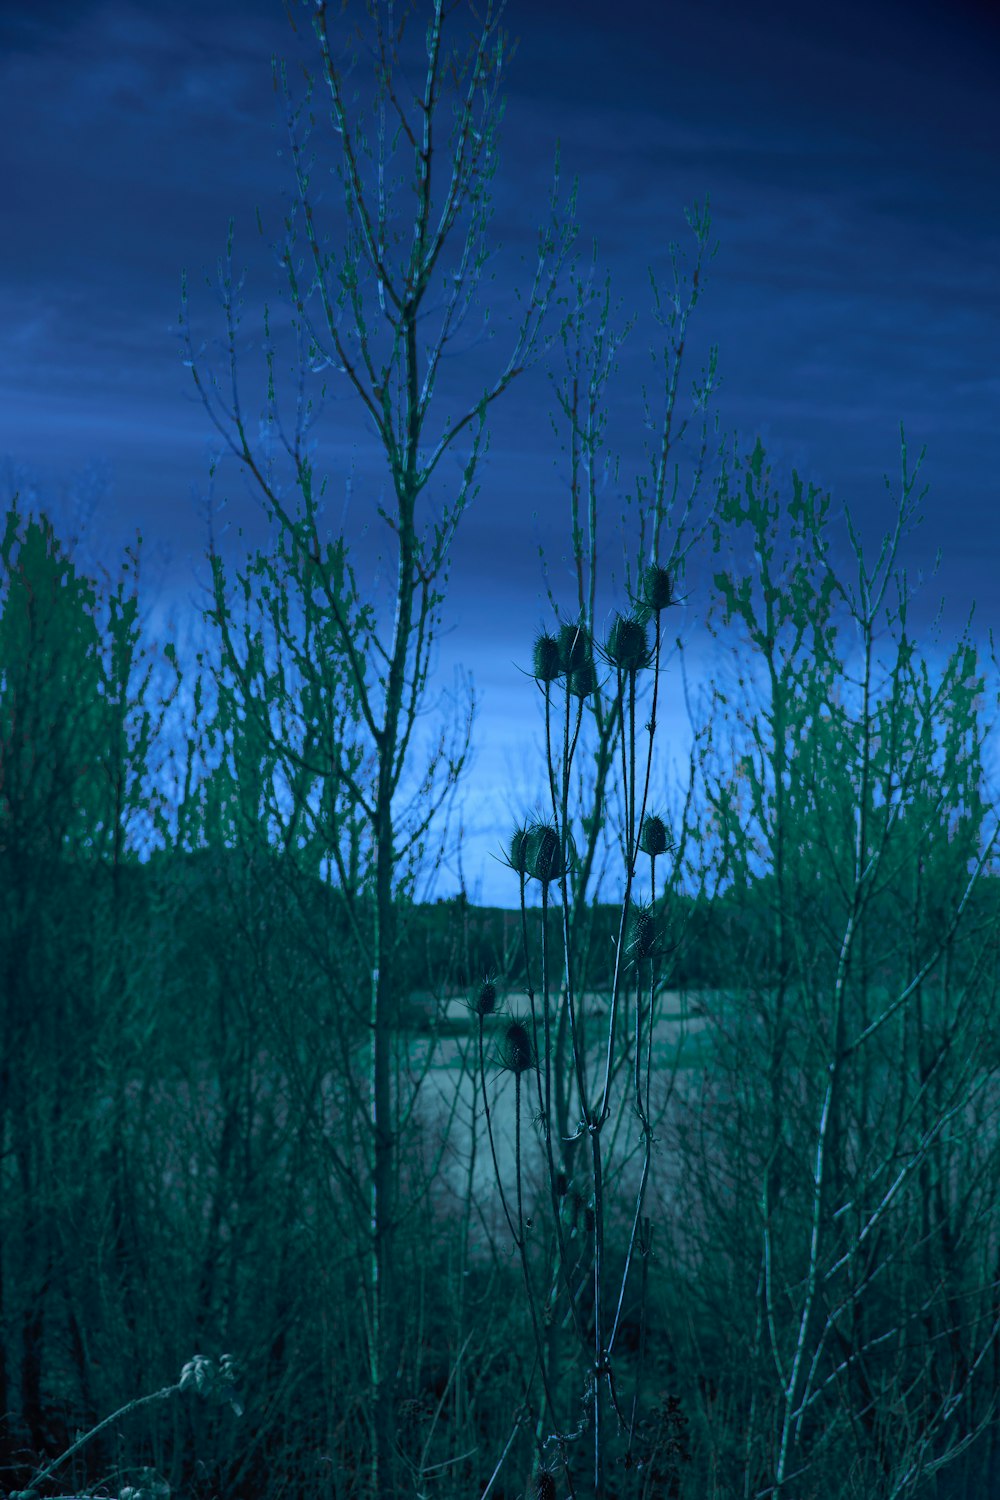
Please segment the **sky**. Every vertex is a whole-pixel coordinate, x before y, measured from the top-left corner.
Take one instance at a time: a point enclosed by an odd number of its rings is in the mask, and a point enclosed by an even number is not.
[[[489,265],[495,341],[471,336],[445,377],[451,391],[477,390],[491,373],[545,206],[557,140],[564,183],[578,178],[579,251],[609,273],[622,313],[636,320],[608,395],[608,438],[621,463],[606,485],[609,568],[620,502],[644,467],[641,388],[651,380],[649,270],[666,286],[670,242],[689,243],[684,208],[711,200],[713,256],[691,328],[687,383],[717,344],[719,384],[710,408],[720,433],[749,447],[758,433],[781,474],[795,468],[852,510],[869,540],[890,524],[902,422],[912,455],[926,445],[924,522],[905,547],[914,575],[944,560],[917,603],[926,621],[943,596],[946,624],[961,622],[975,598],[982,631],[996,623],[1000,309],[1000,14],[989,4],[878,0],[832,6],[704,0],[697,5],[627,0],[509,0],[506,25],[518,44],[509,65]],[[111,563],[138,527],[145,538],[150,609],[158,622],[192,620],[204,593],[208,519],[231,557],[262,535],[259,507],[233,464],[208,477],[217,440],[193,389],[177,335],[182,271],[189,275],[193,336],[210,353],[222,320],[207,284],[234,221],[236,263],[246,268],[246,345],[251,372],[262,304],[281,305],[281,276],[256,216],[276,233],[292,189],[282,112],[272,85],[271,55],[286,56],[293,81],[316,59],[305,6],[279,0],[33,0],[31,6],[0,0],[0,138],[4,155],[0,247],[0,453],[7,479],[65,508],[81,486],[99,497],[86,519],[85,550]],[[560,435],[552,429],[551,365],[528,373],[495,409],[480,491],[457,536],[436,683],[447,686],[456,663],[472,669],[481,702],[466,812],[465,880],[485,898],[505,900],[504,871],[488,855],[534,775],[531,685],[522,675],[535,629],[549,618],[537,547],[544,546],[553,590],[569,607],[567,483]],[[330,475],[330,524],[355,527],[358,563],[377,587],[376,532],[365,525],[386,486],[371,435],[348,400],[334,400],[322,417],[320,456]],[[683,714],[676,680],[668,693],[667,730],[683,740]],[[697,565],[684,626],[699,641]]]

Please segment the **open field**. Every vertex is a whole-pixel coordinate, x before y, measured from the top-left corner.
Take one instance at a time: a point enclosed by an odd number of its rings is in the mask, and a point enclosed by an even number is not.
[[[469,1189],[470,1172],[474,1199],[491,1221],[501,1214],[481,1095],[476,1020],[464,996],[441,1000],[437,1008],[437,1029],[411,1033],[408,1054],[411,1078],[424,1077],[420,1087],[425,1156],[438,1179],[434,1190],[457,1207]],[[654,1084],[652,1098],[654,1116],[661,1116],[674,1089],[683,1088],[685,1075],[702,1064],[708,1039],[698,994],[670,990],[659,999],[653,1039]],[[527,994],[514,992],[506,999],[505,1014],[492,1018],[485,1032],[484,1061],[497,1157],[506,1190],[512,1191],[515,1180],[515,1093],[513,1077],[500,1066],[498,1049],[506,1019],[531,1015]],[[619,1068],[612,1094],[613,1113],[604,1139],[614,1142],[615,1161],[626,1166],[609,1181],[617,1191],[631,1191],[640,1163],[638,1122],[631,1099],[631,1063]],[[532,1074],[523,1083],[522,1124],[523,1171],[529,1205],[539,1192],[547,1196],[536,1088]],[[583,1013],[591,1042],[595,1082],[606,1049],[607,996],[593,993],[584,997]],[[615,1052],[621,1057],[624,1023],[634,1026],[634,1016],[624,1005],[619,1015],[619,1039]],[[654,1143],[654,1168],[659,1147]]]

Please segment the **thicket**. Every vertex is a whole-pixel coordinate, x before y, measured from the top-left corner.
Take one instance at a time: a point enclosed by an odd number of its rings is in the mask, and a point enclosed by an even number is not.
[[[997,1350],[997,881],[988,871],[992,817],[982,767],[987,668],[966,641],[932,672],[896,619],[865,665],[836,658],[822,513],[809,514],[783,548],[765,532],[781,518],[758,455],[719,526],[758,525],[758,566],[791,569],[754,585],[788,612],[759,626],[768,680],[744,678],[745,743],[719,716],[699,762],[701,812],[669,829],[701,886],[640,903],[658,925],[652,1005],[686,995],[686,1018],[667,1023],[653,1060],[649,1183],[638,1268],[620,1308],[617,1355],[641,1386],[607,1445],[606,1494],[986,1494],[995,1461]],[[1,1463],[16,1491],[81,1432],[137,1394],[163,1390],[194,1354],[236,1353],[243,1415],[182,1396],[136,1408],[58,1471],[61,1490],[170,1487],[199,1494],[365,1494],[371,1438],[367,1360],[365,1140],[352,1104],[370,1047],[363,1014],[343,1011],[350,959],[343,894],[290,851],[246,836],[248,729],[199,692],[185,754],[163,720],[182,695],[172,651],[154,660],[140,638],[133,556],[115,589],[78,569],[46,520],[10,510],[0,631],[2,952]],[[524,1113],[523,1219],[534,1220],[535,1288],[565,1419],[551,1432],[538,1393],[530,1318],[488,1171],[482,1086],[501,1135],[513,1101],[495,1066],[527,1076],[544,1053],[512,1057],[506,999],[523,996],[543,942],[543,911],[487,911],[459,899],[407,908],[394,1051],[409,1101],[399,1153],[404,1353],[392,1396],[399,1493],[482,1494],[507,1450],[490,1493],[516,1495],[551,1481],[588,1494],[586,1370],[555,1289],[537,1274],[555,1242],[534,1110]],[[586,1321],[595,1199],[581,1162],[559,1158],[556,1209],[574,1253],[576,1312]],[[604,1183],[608,1263],[620,1277],[636,1189],[634,1157]],[[562,905],[554,890],[548,917],[550,1022],[566,1016]],[[623,907],[569,897],[568,910],[587,911],[594,953],[617,951]],[[719,631],[757,630],[750,591],[719,572]],[[140,861],[136,820],[156,826],[160,847]],[[636,1063],[626,1027],[614,1048],[615,1077]],[[605,994],[614,975],[593,962],[587,990]],[[562,1112],[571,1117],[571,1060],[563,1058]],[[477,1008],[485,1029],[485,1075],[477,1075]]]
[[[780,488],[761,447],[710,450],[714,352],[696,381],[680,376],[711,249],[707,211],[691,213],[692,255],[652,297],[660,344],[641,408],[650,447],[623,514],[607,515],[609,390],[625,336],[598,268],[569,261],[573,209],[554,191],[532,275],[492,378],[480,391],[444,378],[490,259],[489,210],[505,46],[498,7],[428,6],[419,81],[409,34],[372,3],[353,57],[330,6],[311,5],[328,116],[284,86],[294,196],[275,245],[286,302],[260,329],[260,399],[242,369],[242,288],[231,236],[216,284],[224,327],[215,362],[182,318],[188,364],[227,456],[251,482],[268,523],[268,542],[235,563],[211,548],[212,586],[196,662],[142,632],[137,548],[113,576],[90,574],[43,517],[10,504],[0,557],[0,1471],[9,1491],[367,1500],[414,1497],[829,1497],[980,1496],[996,1478],[1000,1345],[996,817],[983,753],[996,701],[996,665],[971,637],[922,642],[901,557],[918,502],[906,455],[888,535],[875,560],[797,475]],[[441,857],[472,731],[472,691],[426,742],[433,646],[445,616],[452,543],[474,492],[491,409],[535,359],[560,355],[553,396],[566,459],[570,577],[541,633],[524,640],[526,724],[535,706],[541,799],[496,836],[511,869],[507,910],[425,900],[424,872]],[[348,392],[384,459],[386,590],[366,586],[348,533],[327,515],[314,435],[328,401]],[[662,752],[662,704],[687,692],[692,747],[678,770]],[[674,626],[685,593],[689,615],[716,635],[712,658]],[[340,175],[337,212],[312,184],[327,148]]]

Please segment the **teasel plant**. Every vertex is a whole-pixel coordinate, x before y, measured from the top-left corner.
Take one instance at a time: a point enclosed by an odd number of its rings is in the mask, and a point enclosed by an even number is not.
[[[651,735],[644,768],[639,762],[635,719],[640,673],[653,672],[654,717],[662,639],[661,621],[671,591],[666,571],[652,566],[643,577],[645,592],[660,605],[652,610],[653,642],[639,614],[619,615],[613,623],[601,655],[613,675],[612,704],[618,718],[628,857],[608,1012],[598,1050],[603,1056],[596,1069],[584,1000],[574,968],[570,935],[571,875],[578,857],[569,824],[573,758],[579,745],[585,701],[598,687],[597,659],[586,627],[565,625],[556,637],[543,633],[535,643],[533,666],[545,699],[546,760],[552,806],[548,817],[515,829],[506,854],[518,880],[528,1017],[506,1022],[499,1059],[514,1078],[514,1202],[504,1190],[488,1105],[485,1116],[504,1211],[520,1258],[544,1397],[538,1436],[542,1447],[553,1438],[571,1493],[575,1493],[568,1446],[592,1428],[594,1493],[603,1493],[605,1460],[604,1421],[616,1418],[622,1431],[629,1425],[616,1382],[614,1358],[633,1261],[649,1254],[650,1224],[643,1212],[653,1144],[651,1117],[652,1027],[661,952],[656,911],[656,862],[669,851],[665,820],[647,811],[651,765]],[[614,1090],[631,1056],[630,1096],[641,1134],[641,1169],[622,1268],[613,1287],[605,1255],[607,1145]],[[523,1114],[531,1107],[540,1130],[554,1237],[543,1283],[536,1273],[528,1245],[531,1222],[524,1209]],[[588,1367],[582,1422],[567,1433],[560,1402],[560,1320],[568,1323]],[[589,1151],[589,1186],[583,1214],[584,1247],[572,1220],[582,1195],[570,1196],[567,1148],[577,1143]],[[528,889],[534,883],[540,889],[541,919],[539,950],[533,953],[528,928]],[[632,896],[638,859],[649,859],[651,900],[642,903]],[[633,1040],[622,1048],[620,1032],[627,1019],[627,991],[632,991]],[[561,944],[554,936],[549,910],[556,904],[561,918]],[[577,1115],[577,1125],[570,1135],[559,1131],[558,1119]],[[480,1081],[484,1102],[489,1096],[481,1036]],[[568,1047],[559,1046],[559,1015],[568,1027]],[[557,736],[563,741],[558,756],[552,745]]]
[[[520,958],[527,1013],[503,1019],[494,1063],[513,1076],[513,1100],[492,1088],[484,1036],[488,1016],[479,1008],[478,1084],[504,1221],[515,1245],[532,1332],[538,1399],[532,1493],[555,1494],[557,1473],[568,1496],[620,1493],[621,1475],[610,1474],[613,1459],[639,1494],[647,1476],[640,1438],[645,1311],[654,1228],[647,1207],[657,1116],[672,1088],[669,1062],[660,1080],[653,1038],[657,1007],[681,934],[669,908],[683,866],[687,804],[670,818],[653,795],[661,773],[654,751],[665,664],[677,643],[667,628],[688,555],[704,535],[712,507],[705,499],[710,437],[705,410],[715,382],[715,351],[694,389],[691,410],[681,410],[679,377],[687,329],[710,252],[708,208],[688,215],[697,253],[689,274],[672,246],[673,293],[661,296],[654,277],[654,316],[666,334],[658,362],[659,398],[643,395],[650,442],[648,472],[636,478],[624,571],[629,603],[599,627],[597,617],[600,538],[608,478],[617,471],[609,452],[606,391],[630,327],[614,328],[610,289],[592,273],[578,275],[563,332],[566,375],[556,383],[557,424],[568,430],[570,518],[577,601],[568,614],[546,584],[556,623],[534,639],[530,672],[543,701],[545,803],[511,832],[502,854],[519,886]],[[597,908],[615,850],[616,923],[606,1009],[596,1022],[587,1000],[596,976],[594,938]],[[686,491],[682,495],[674,450],[693,422],[702,428]],[[532,1173],[525,1146],[527,1121],[534,1124],[542,1158],[540,1208],[526,1199]],[[626,1382],[623,1331],[639,1300],[639,1359]],[[512,1168],[497,1142],[508,1124],[514,1143]],[[623,1186],[632,1157],[639,1159],[635,1180]],[[538,902],[541,922],[529,924],[528,908]]]

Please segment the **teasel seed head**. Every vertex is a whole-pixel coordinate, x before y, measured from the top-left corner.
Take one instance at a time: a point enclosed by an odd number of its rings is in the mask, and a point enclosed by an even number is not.
[[[592,660],[592,643],[585,624],[567,624],[559,628],[558,645],[561,670],[566,673],[571,673],[583,667]]]
[[[626,957],[634,965],[655,954],[657,940],[656,922],[652,909],[644,903],[637,903],[630,908],[626,932]]]
[[[527,826],[519,825],[515,829],[508,841],[506,852],[506,863],[517,873],[523,875],[528,873],[528,858],[530,845],[531,831]]]
[[[533,650],[533,676],[540,682],[549,683],[557,679],[562,673],[560,643],[553,635],[546,631],[542,631],[535,640]]]
[[[597,673],[592,659],[588,661],[570,672],[567,681],[568,690],[573,696],[584,699],[592,695],[597,690]]]
[[[534,1485],[533,1500],[556,1500],[556,1485],[554,1475],[546,1470],[540,1470],[535,1477]]]
[[[473,1007],[476,1014],[482,1018],[493,1014],[496,1008],[497,998],[496,985],[487,977],[481,983]]]
[[[659,815],[650,814],[644,818],[640,834],[639,845],[640,850],[650,856],[655,857],[666,852],[669,846],[669,842],[665,823]]]
[[[645,626],[635,615],[625,615],[618,613],[613,622],[603,651],[610,663],[622,671],[636,672],[649,665],[651,658]]]
[[[652,612],[658,613],[674,603],[672,579],[667,569],[653,563],[645,569],[642,575],[640,593],[642,603]]]
[[[526,873],[544,884],[560,877],[570,869],[575,856],[571,838],[567,835],[564,845],[557,830],[552,824],[536,824],[529,830],[526,863]]]
[[[518,1077],[533,1066],[533,1052],[530,1035],[525,1025],[519,1021],[513,1020],[507,1026],[504,1033],[502,1049],[502,1065]]]

